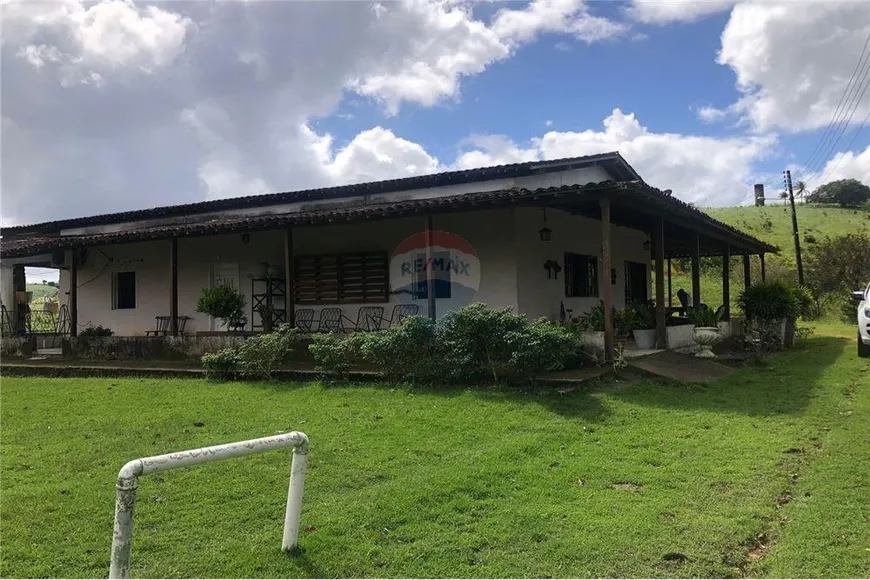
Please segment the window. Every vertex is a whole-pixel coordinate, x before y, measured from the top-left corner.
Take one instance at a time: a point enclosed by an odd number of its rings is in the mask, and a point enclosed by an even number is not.
[[[136,283],[135,272],[116,272],[113,276],[113,309],[135,309],[136,305]]]
[[[445,252],[433,252],[432,268],[433,272],[436,299],[451,299],[451,262],[450,251]],[[425,266],[427,260],[427,256],[424,252],[417,255],[414,265],[416,290],[415,299],[420,300],[428,300],[428,270]]]
[[[367,252],[363,253],[300,256],[295,259],[295,301],[299,304],[372,303],[388,302],[388,273],[387,252]]]
[[[596,297],[599,295],[598,286],[598,268],[597,259],[593,256],[570,253],[566,252],[564,256],[565,264],[565,293],[566,297]]]

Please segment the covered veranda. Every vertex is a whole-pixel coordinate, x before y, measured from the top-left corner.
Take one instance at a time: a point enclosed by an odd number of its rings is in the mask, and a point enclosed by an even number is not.
[[[188,222],[126,229],[107,233],[62,236],[56,235],[15,237],[2,240],[2,258],[18,260],[22,268],[30,257],[42,260],[45,255],[61,250],[71,253],[81,248],[159,240],[165,240],[168,293],[166,335],[177,336],[182,332],[183,319],[178,310],[178,273],[179,267],[178,240],[182,238],[280,229],[283,233],[284,277],[288,304],[296,304],[294,232],[302,228],[348,223],[373,222],[402,218],[419,220],[420,228],[427,232],[434,231],[439,217],[446,214],[515,207],[551,208],[601,221],[602,227],[600,260],[605,274],[612,269],[612,225],[627,227],[648,234],[649,254],[656,283],[653,293],[657,310],[658,347],[667,348],[666,319],[668,311],[665,274],[672,259],[690,258],[692,265],[692,295],[694,304],[701,304],[700,258],[713,256],[722,257],[723,300],[726,320],[729,316],[731,256],[743,256],[745,285],[750,283],[750,257],[759,256],[764,274],[764,255],[778,249],[711,218],[699,210],[641,182],[604,183],[576,185],[534,190],[512,189],[385,203],[368,204],[255,216],[226,215],[199,220],[193,215]],[[69,333],[74,337],[78,330],[78,283],[77,260],[71,260],[68,264],[70,284],[68,299]],[[613,323],[609,315],[613,301],[611,284],[603,284],[601,298],[605,305],[606,320],[605,327],[606,352],[613,352]],[[435,301],[430,293],[427,307],[420,312],[433,318],[437,316]],[[287,322],[297,325],[295,307],[287,307]]]

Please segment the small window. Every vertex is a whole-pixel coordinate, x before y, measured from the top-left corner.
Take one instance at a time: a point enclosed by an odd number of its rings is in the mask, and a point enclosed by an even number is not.
[[[598,288],[598,268],[597,259],[593,256],[570,253],[566,252],[564,257],[565,263],[565,293],[566,297],[596,297],[599,295]]]
[[[113,278],[113,309],[135,309],[136,305],[136,283],[135,272],[116,272]]]

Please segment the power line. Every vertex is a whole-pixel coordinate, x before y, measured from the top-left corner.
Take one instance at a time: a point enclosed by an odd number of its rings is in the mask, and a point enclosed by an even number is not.
[[[844,154],[840,156],[831,168],[825,172],[821,179],[819,179],[819,183],[824,183],[824,181],[829,175],[833,175],[835,171],[845,156],[845,152],[850,151],[858,136],[862,131],[867,122],[870,117],[870,107],[868,111],[859,127],[855,130],[852,138],[845,150]]]
[[[854,70],[842,94],[832,117],[819,140],[807,159],[802,165],[802,167],[809,168],[822,150],[823,145],[832,133],[832,129],[835,125],[839,126],[839,119],[842,107],[846,100],[847,95],[852,91],[853,83],[858,76],[859,71],[864,67],[865,54],[867,56],[867,49],[870,44],[870,34],[868,34],[862,49],[862,51]]]

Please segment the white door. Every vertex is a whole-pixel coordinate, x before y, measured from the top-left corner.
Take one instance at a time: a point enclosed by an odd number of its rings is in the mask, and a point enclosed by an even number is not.
[[[221,262],[213,264],[211,275],[211,286],[214,287],[221,284],[228,284],[241,291],[240,286],[239,263]],[[228,329],[223,321],[210,318],[210,329],[213,331],[223,331]]]

